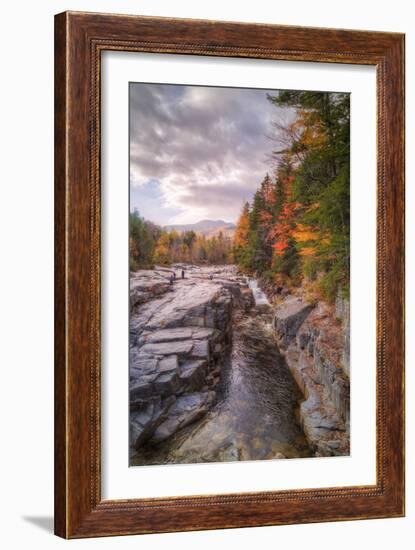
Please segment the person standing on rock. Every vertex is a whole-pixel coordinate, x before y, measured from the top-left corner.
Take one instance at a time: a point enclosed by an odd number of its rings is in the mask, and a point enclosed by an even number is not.
[[[185,273],[184,269],[182,269],[181,274],[182,279],[186,278],[185,277]]]
[[[170,277],[170,285],[172,286],[174,281],[174,277],[173,273]]]

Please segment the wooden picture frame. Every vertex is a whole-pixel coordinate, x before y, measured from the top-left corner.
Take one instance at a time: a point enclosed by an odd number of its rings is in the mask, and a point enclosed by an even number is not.
[[[404,516],[404,34],[357,31],[84,13],[64,12],[55,17],[55,534],[70,538],[346,520]],[[100,62],[103,50],[165,53],[372,65],[377,70],[377,354],[376,485],[370,486],[323,488],[239,494],[101,501],[100,415],[101,411],[100,354]]]

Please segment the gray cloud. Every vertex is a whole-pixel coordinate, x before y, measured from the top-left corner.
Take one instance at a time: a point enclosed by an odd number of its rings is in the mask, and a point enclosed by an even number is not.
[[[276,108],[266,98],[267,90],[204,87],[132,83],[130,87],[130,177],[140,209],[140,188],[144,189],[149,181],[158,182],[160,191],[158,219],[166,209],[165,223],[194,222],[201,218],[222,218],[232,221],[236,219],[244,200],[250,200],[257,187],[270,167],[267,158],[273,146],[267,137],[271,132],[272,119],[291,117],[289,110]],[[175,212],[173,220],[171,212]]]

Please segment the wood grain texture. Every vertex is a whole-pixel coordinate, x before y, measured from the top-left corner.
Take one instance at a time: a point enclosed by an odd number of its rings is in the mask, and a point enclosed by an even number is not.
[[[66,274],[66,210],[66,118],[67,114],[66,103],[66,57],[65,53],[66,41],[66,26],[60,23],[55,26],[55,146],[55,165],[54,194],[55,198],[54,219],[55,238],[54,243],[55,265],[54,296],[54,354],[55,358],[54,397],[54,427],[55,449],[54,465],[55,493],[54,505],[55,531],[61,534],[66,532],[65,522],[67,513],[66,502],[66,437],[66,364],[65,357],[66,335],[66,316],[65,312],[66,294],[65,286]],[[60,16],[59,21],[64,17]]]
[[[328,521],[400,516],[404,513],[404,241],[404,36],[400,34],[187,20],[65,12],[55,17],[55,408],[55,533],[66,538]],[[100,55],[103,50],[137,51],[374,65],[377,69],[378,133],[377,280],[377,483],[373,486],[224,495],[107,501],[101,501],[100,456],[100,162]]]

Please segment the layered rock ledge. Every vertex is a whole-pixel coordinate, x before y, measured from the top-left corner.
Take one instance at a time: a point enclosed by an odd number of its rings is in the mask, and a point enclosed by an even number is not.
[[[231,323],[233,309],[249,303],[251,295],[244,278],[238,277],[233,267],[211,268],[186,267],[185,278],[181,278],[181,266],[176,269],[161,269],[137,271],[131,278],[130,294],[130,444],[134,453],[145,443],[152,445],[163,441],[182,428],[196,421],[206,413],[215,401],[216,393],[215,389],[220,379],[221,368],[232,340]],[[177,274],[174,283],[170,282],[171,273]]]
[[[282,300],[275,310],[274,327],[279,347],[285,358],[292,374],[305,398],[300,405],[300,419],[306,437],[317,456],[325,456],[348,455],[350,451],[349,404],[350,388],[348,372],[348,355],[344,350],[349,328],[337,316],[340,309],[323,303],[309,304],[301,298],[289,295]]]

